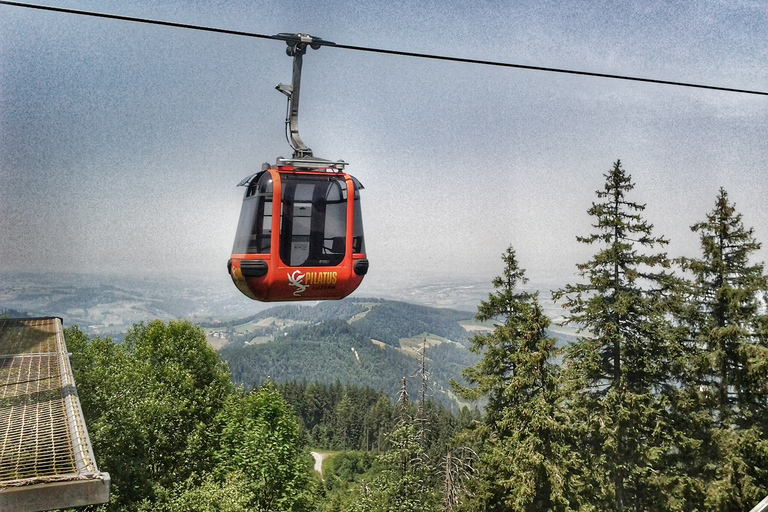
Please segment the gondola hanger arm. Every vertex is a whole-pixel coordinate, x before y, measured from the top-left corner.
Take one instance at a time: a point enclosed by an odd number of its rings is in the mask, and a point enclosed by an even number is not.
[[[334,43],[305,34],[280,33],[274,37],[285,41],[287,45],[286,53],[294,59],[291,85],[277,84],[276,89],[287,96],[288,102],[286,117],[286,137],[294,152],[293,159],[309,159],[313,158],[312,150],[300,139],[298,128],[298,119],[302,62],[308,46],[315,50],[326,45],[334,45]]]

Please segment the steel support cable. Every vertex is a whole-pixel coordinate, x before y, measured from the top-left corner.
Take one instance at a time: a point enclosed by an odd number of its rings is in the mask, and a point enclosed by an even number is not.
[[[603,78],[694,88],[737,93],[768,96],[768,92],[665,80],[602,73],[492,61],[394,50],[334,43],[320,40],[315,44],[349,50],[435,60],[538,71]],[[285,41],[283,36],[261,34],[250,32],[165,21],[72,9],[4,0],[0,0],[0,5],[6,5],[55,12],[132,22],[217,33],[246,37],[263,39]]]
[[[530,70],[595,77],[616,79],[649,83],[697,88],[730,92],[768,96],[768,92],[689,83],[620,75],[592,72],[537,66],[508,63],[475,59],[406,52],[338,44],[332,45],[337,48],[412,57],[485,65]]]
[[[255,33],[196,25],[172,22],[104,13],[86,11],[42,5],[31,4],[20,2],[0,0],[0,4],[20,7],[54,12],[78,15],[115,20],[187,29],[247,37],[265,39],[282,40],[280,37],[264,35]]]

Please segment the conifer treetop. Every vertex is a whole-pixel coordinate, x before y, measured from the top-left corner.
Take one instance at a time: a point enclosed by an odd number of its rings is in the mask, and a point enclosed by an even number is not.
[[[744,273],[755,277],[763,275],[763,263],[749,266],[749,256],[761,248],[761,244],[754,239],[754,228],[745,228],[741,214],[736,211],[735,204],[729,202],[727,192],[721,187],[719,191],[714,210],[706,215],[707,220],[690,226],[693,232],[699,233],[703,255],[702,259],[680,258],[681,266],[694,274],[699,282],[714,280],[720,285],[744,286]]]
[[[502,256],[504,267],[502,275],[494,278],[492,284],[496,292],[489,294],[488,301],[481,301],[476,318],[480,321],[485,321],[500,317],[504,318],[506,323],[519,310],[520,304],[528,302],[531,298],[530,294],[524,291],[517,291],[518,285],[525,284],[529,281],[525,276],[525,269],[519,267],[514,248],[510,245]]]
[[[592,225],[597,231],[587,236],[577,236],[577,241],[587,244],[599,243],[601,247],[591,260],[577,265],[580,276],[587,279],[587,283],[568,285],[563,289],[552,293],[555,300],[569,296],[563,307],[570,308],[571,314],[565,321],[589,325],[587,309],[590,303],[597,307],[599,300],[589,301],[595,293],[617,299],[620,292],[642,293],[663,290],[669,286],[671,280],[665,272],[654,271],[655,267],[669,268],[671,263],[665,252],[654,253],[638,249],[653,249],[657,246],[665,246],[670,242],[662,236],[653,236],[653,225],[646,221],[640,213],[645,209],[645,205],[628,200],[625,194],[635,188],[631,178],[618,159],[605,177],[605,184],[602,190],[596,191],[597,197],[606,201],[593,204],[587,211],[597,221]]]

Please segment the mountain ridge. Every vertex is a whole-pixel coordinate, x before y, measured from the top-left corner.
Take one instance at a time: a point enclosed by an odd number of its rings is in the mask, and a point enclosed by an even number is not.
[[[478,358],[467,349],[470,334],[461,323],[475,323],[472,313],[442,308],[436,308],[383,299],[348,298],[342,300],[310,306],[277,306],[242,319],[235,319],[222,323],[202,324],[209,336],[228,340],[218,351],[229,365],[233,381],[250,388],[268,379],[279,383],[302,380],[332,384],[336,382],[365,385],[384,391],[394,398],[399,392],[405,377],[409,394],[416,393],[421,353],[423,349],[428,371],[432,374],[428,382],[435,399],[448,404],[457,402],[450,392],[450,379],[461,380],[461,369],[474,363]]]

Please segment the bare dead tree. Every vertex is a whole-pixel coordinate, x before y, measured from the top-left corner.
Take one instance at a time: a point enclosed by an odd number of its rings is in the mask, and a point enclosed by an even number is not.
[[[443,503],[445,512],[452,512],[460,504],[463,497],[469,495],[467,483],[475,477],[473,463],[477,459],[477,455],[471,448],[463,447],[459,449],[459,456],[449,451],[447,452],[444,470],[444,487],[443,489],[444,499]]]
[[[419,373],[420,381],[420,387],[418,411],[416,420],[418,424],[420,444],[421,444],[423,450],[426,450],[426,435],[429,428],[425,405],[428,388],[428,379],[429,375],[426,368],[426,337],[422,343]]]

